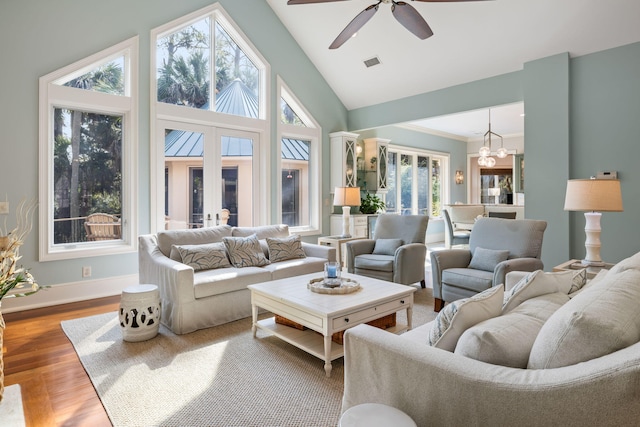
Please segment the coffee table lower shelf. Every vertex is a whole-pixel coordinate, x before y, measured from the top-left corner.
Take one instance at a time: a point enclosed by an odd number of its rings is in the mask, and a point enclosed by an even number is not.
[[[301,330],[288,326],[276,323],[274,317],[270,317],[257,322],[257,327],[285,341],[322,360],[325,360],[325,338],[322,334],[311,329]],[[344,356],[343,346],[334,342],[331,346],[330,359],[332,361]],[[398,323],[394,326],[386,329],[386,331],[397,334],[405,331],[409,328],[406,324]]]

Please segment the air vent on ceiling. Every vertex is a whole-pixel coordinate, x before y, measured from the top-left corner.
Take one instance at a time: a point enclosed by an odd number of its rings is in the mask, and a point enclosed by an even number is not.
[[[373,66],[378,65],[381,63],[378,57],[374,57],[364,61],[365,66],[368,68]]]

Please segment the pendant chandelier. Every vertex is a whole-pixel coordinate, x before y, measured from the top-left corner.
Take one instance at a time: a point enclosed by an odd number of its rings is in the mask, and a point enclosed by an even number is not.
[[[507,155],[507,149],[504,148],[503,143],[503,137],[495,132],[492,132],[491,128],[490,109],[489,110],[489,126],[488,130],[484,135],[483,144],[479,151],[480,156],[478,159],[478,165],[481,166],[491,167],[495,166],[496,162],[495,158],[491,157],[492,136],[500,138],[501,144],[500,148],[496,152],[496,156],[499,158],[505,158]]]

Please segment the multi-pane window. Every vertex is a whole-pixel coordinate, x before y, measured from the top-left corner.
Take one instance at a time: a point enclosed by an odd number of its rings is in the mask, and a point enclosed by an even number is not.
[[[448,156],[437,153],[430,153],[408,150],[394,147],[389,149],[389,172],[388,179],[389,189],[385,197],[386,211],[392,213],[397,213],[405,215],[415,214],[428,215],[432,217],[440,217],[444,192],[442,178],[444,169],[448,163]]]
[[[137,92],[137,38],[133,38],[40,78],[40,115],[42,124],[40,129],[41,171],[40,225],[42,229],[40,247],[40,259],[47,260],[93,256],[135,250],[137,221],[134,207],[136,175],[132,160],[136,154]]]
[[[279,78],[280,110],[280,118],[278,128],[280,139],[279,173],[280,183],[280,222],[286,224],[297,233],[317,233],[319,229],[320,215],[317,201],[320,193],[319,164],[319,142],[321,133],[320,128]]]
[[[191,228],[226,223],[230,225],[250,226],[265,222],[268,210],[267,190],[268,182],[264,180],[267,148],[262,145],[269,133],[266,120],[267,64],[231,20],[219,4],[215,3],[195,13],[178,19],[152,31],[151,35],[156,47],[152,60],[156,77],[152,84],[152,116],[157,124],[152,131],[153,144],[151,149],[152,157],[156,162],[152,167],[158,177],[165,173],[164,188],[160,179],[152,180],[154,188],[151,204],[156,228]],[[161,195],[164,189],[164,206]]]

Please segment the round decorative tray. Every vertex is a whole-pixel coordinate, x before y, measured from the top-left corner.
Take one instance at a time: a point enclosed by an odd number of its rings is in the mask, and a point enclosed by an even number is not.
[[[327,294],[345,294],[354,292],[360,289],[360,285],[357,281],[347,278],[341,278],[341,285],[332,287],[328,286],[324,284],[324,278],[311,279],[307,286],[309,290],[313,292]]]

